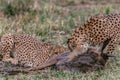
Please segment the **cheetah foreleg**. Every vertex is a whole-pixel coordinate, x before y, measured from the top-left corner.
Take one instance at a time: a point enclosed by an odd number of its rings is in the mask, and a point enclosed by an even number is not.
[[[108,44],[106,48],[107,48],[106,51],[106,53],[111,54],[112,54],[116,47],[119,43],[120,39],[120,34],[117,34],[113,36]]]

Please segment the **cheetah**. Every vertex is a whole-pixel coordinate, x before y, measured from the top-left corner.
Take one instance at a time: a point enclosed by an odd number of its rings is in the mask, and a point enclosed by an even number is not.
[[[0,48],[0,53],[3,57],[2,61],[7,62],[11,62],[11,63],[16,65],[17,64],[27,67],[36,67],[45,62],[51,58],[67,50],[67,48],[57,45],[51,44],[53,43],[46,42],[42,42],[38,40],[30,35],[26,34],[6,34],[1,37]]]
[[[77,50],[78,52],[81,47],[85,48],[83,50],[84,53],[88,48],[88,47],[94,45],[99,45],[99,47],[102,42],[103,44],[103,48],[102,46],[101,52],[105,51],[105,53],[109,55],[112,54],[115,49],[116,45],[119,44],[120,40],[120,14],[105,14],[101,15],[92,17],[88,20],[82,25],[76,29],[72,35],[68,40],[67,42],[68,44],[68,48],[74,53],[72,54],[68,57],[69,59],[70,60],[74,58],[75,56],[79,55],[79,53],[75,54]]]

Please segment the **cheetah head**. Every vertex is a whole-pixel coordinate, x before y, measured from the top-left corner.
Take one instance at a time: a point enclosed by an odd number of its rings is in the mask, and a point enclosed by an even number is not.
[[[84,50],[87,50],[88,48],[88,44],[84,35],[80,35],[77,37],[73,37],[69,39],[68,40],[67,45],[68,43],[68,47],[70,50],[71,51],[77,50],[77,51],[82,48],[84,48]]]

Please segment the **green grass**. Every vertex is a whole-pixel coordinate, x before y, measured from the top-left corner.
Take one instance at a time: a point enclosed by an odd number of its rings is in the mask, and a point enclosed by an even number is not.
[[[2,34],[9,33],[25,33],[30,34],[37,37],[39,40],[44,41],[50,41],[55,44],[64,45],[62,46],[67,46],[67,38],[69,38],[72,33],[77,27],[85,22],[85,20],[89,19],[92,16],[101,14],[106,13],[104,14],[115,13],[119,13],[120,11],[120,4],[115,3],[116,0],[112,1],[113,0],[105,0],[107,1],[101,0],[94,0],[90,2],[91,1],[85,0],[38,0],[37,4],[35,4],[34,5],[34,0],[15,0],[9,4],[7,1],[9,0],[0,0],[0,36],[2,36]],[[119,57],[120,57],[119,51],[120,53],[119,46],[115,52],[116,58],[118,60],[111,59],[105,70],[102,70],[84,74],[82,73],[78,73],[66,72],[66,73],[58,71],[50,70],[42,72],[44,73],[27,74],[23,74],[21,73],[13,76],[7,75],[4,77],[2,74],[0,76],[3,76],[0,79],[7,80],[119,80],[120,78],[120,61]],[[21,7],[19,3],[23,4],[22,5]],[[38,7],[34,8],[35,5]]]

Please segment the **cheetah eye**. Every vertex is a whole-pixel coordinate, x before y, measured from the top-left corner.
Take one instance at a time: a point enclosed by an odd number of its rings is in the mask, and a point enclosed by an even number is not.
[[[76,45],[70,45],[68,46],[71,52],[72,51],[76,48]]]

